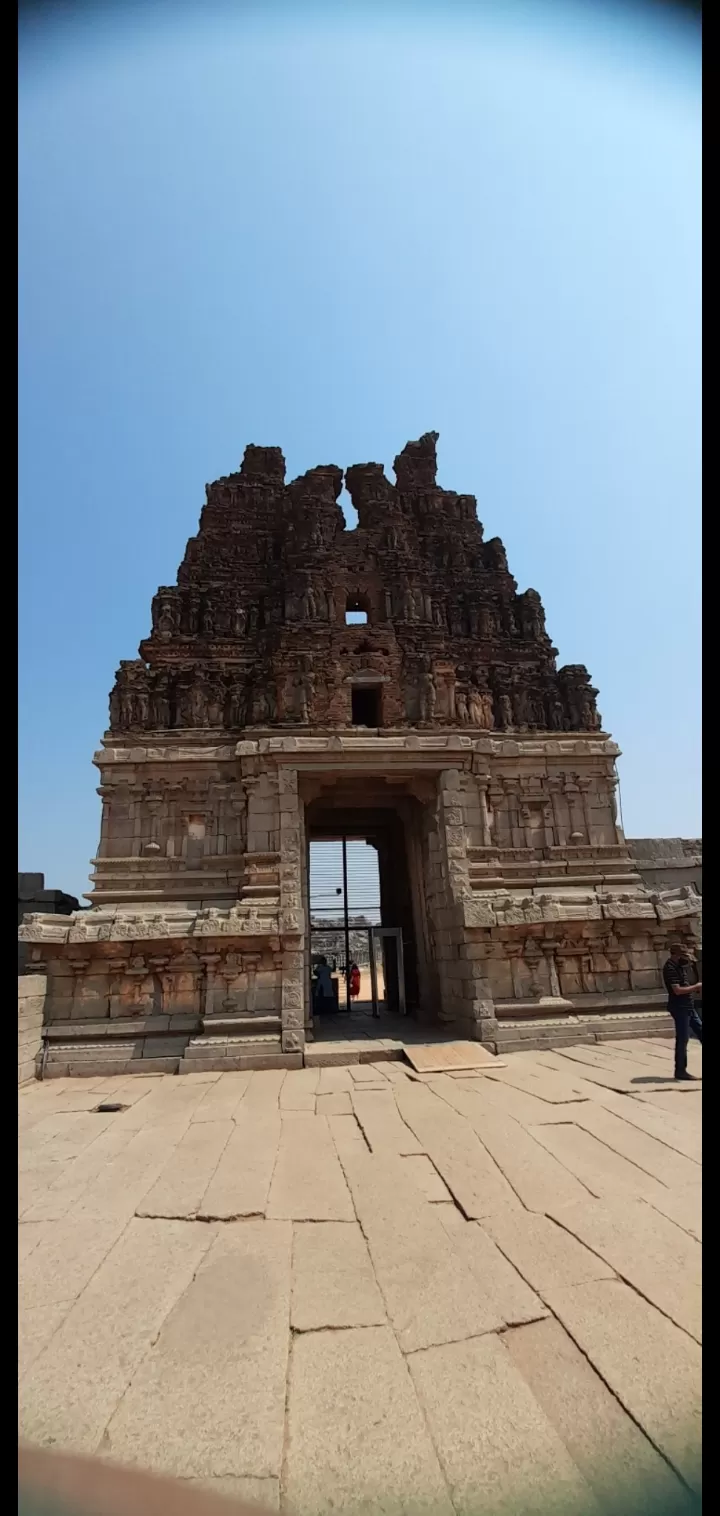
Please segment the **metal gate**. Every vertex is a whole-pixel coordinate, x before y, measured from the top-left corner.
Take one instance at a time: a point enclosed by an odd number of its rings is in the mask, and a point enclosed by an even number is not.
[[[324,960],[330,974],[333,991],[333,1009],[339,1013],[355,1010],[378,1017],[385,1011],[405,1015],[406,1009],[402,930],[382,924],[377,851],[362,839],[343,837],[331,840],[310,840],[309,849],[310,946],[311,989],[315,1011],[319,971]],[[359,972],[359,994],[353,997],[353,967]],[[324,1014],[332,1008],[323,1003]]]

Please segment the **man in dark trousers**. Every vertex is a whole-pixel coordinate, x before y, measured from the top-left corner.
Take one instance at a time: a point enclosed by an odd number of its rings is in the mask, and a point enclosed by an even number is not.
[[[702,1045],[702,1023],[696,1011],[693,996],[702,994],[702,982],[696,982],[691,971],[694,966],[686,949],[679,943],[670,946],[670,955],[663,969],[663,978],[668,994],[668,1009],[675,1023],[675,1079],[689,1080],[695,1077],[687,1072],[687,1045],[691,1030]]]

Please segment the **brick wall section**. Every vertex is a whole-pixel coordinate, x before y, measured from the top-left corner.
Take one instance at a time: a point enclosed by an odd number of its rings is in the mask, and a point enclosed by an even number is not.
[[[42,1033],[45,1003],[46,979],[44,975],[36,974],[26,974],[18,977],[18,1086],[28,1083],[36,1077],[36,1064],[42,1052]]]

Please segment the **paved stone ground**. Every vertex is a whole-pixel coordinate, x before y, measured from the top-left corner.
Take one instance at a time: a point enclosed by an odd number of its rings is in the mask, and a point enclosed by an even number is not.
[[[497,1512],[508,1500],[516,1511],[626,1511],[625,1474],[680,1499],[696,1485],[699,1438],[701,1086],[672,1082],[670,1043],[650,1040],[513,1055],[489,1076],[412,1078],[401,1063],[218,1075],[49,1081],[20,1091],[20,1436],[34,1443],[117,1459],[295,1512]],[[120,1114],[97,1114],[92,1108],[112,1097],[128,1107]],[[693,1045],[690,1066],[699,1074],[701,1051]]]

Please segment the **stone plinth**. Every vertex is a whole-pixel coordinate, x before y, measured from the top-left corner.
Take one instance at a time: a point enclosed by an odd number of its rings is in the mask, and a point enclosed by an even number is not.
[[[46,995],[46,981],[43,974],[27,974],[18,977],[18,1087],[37,1078],[42,1055],[44,1018]]]

